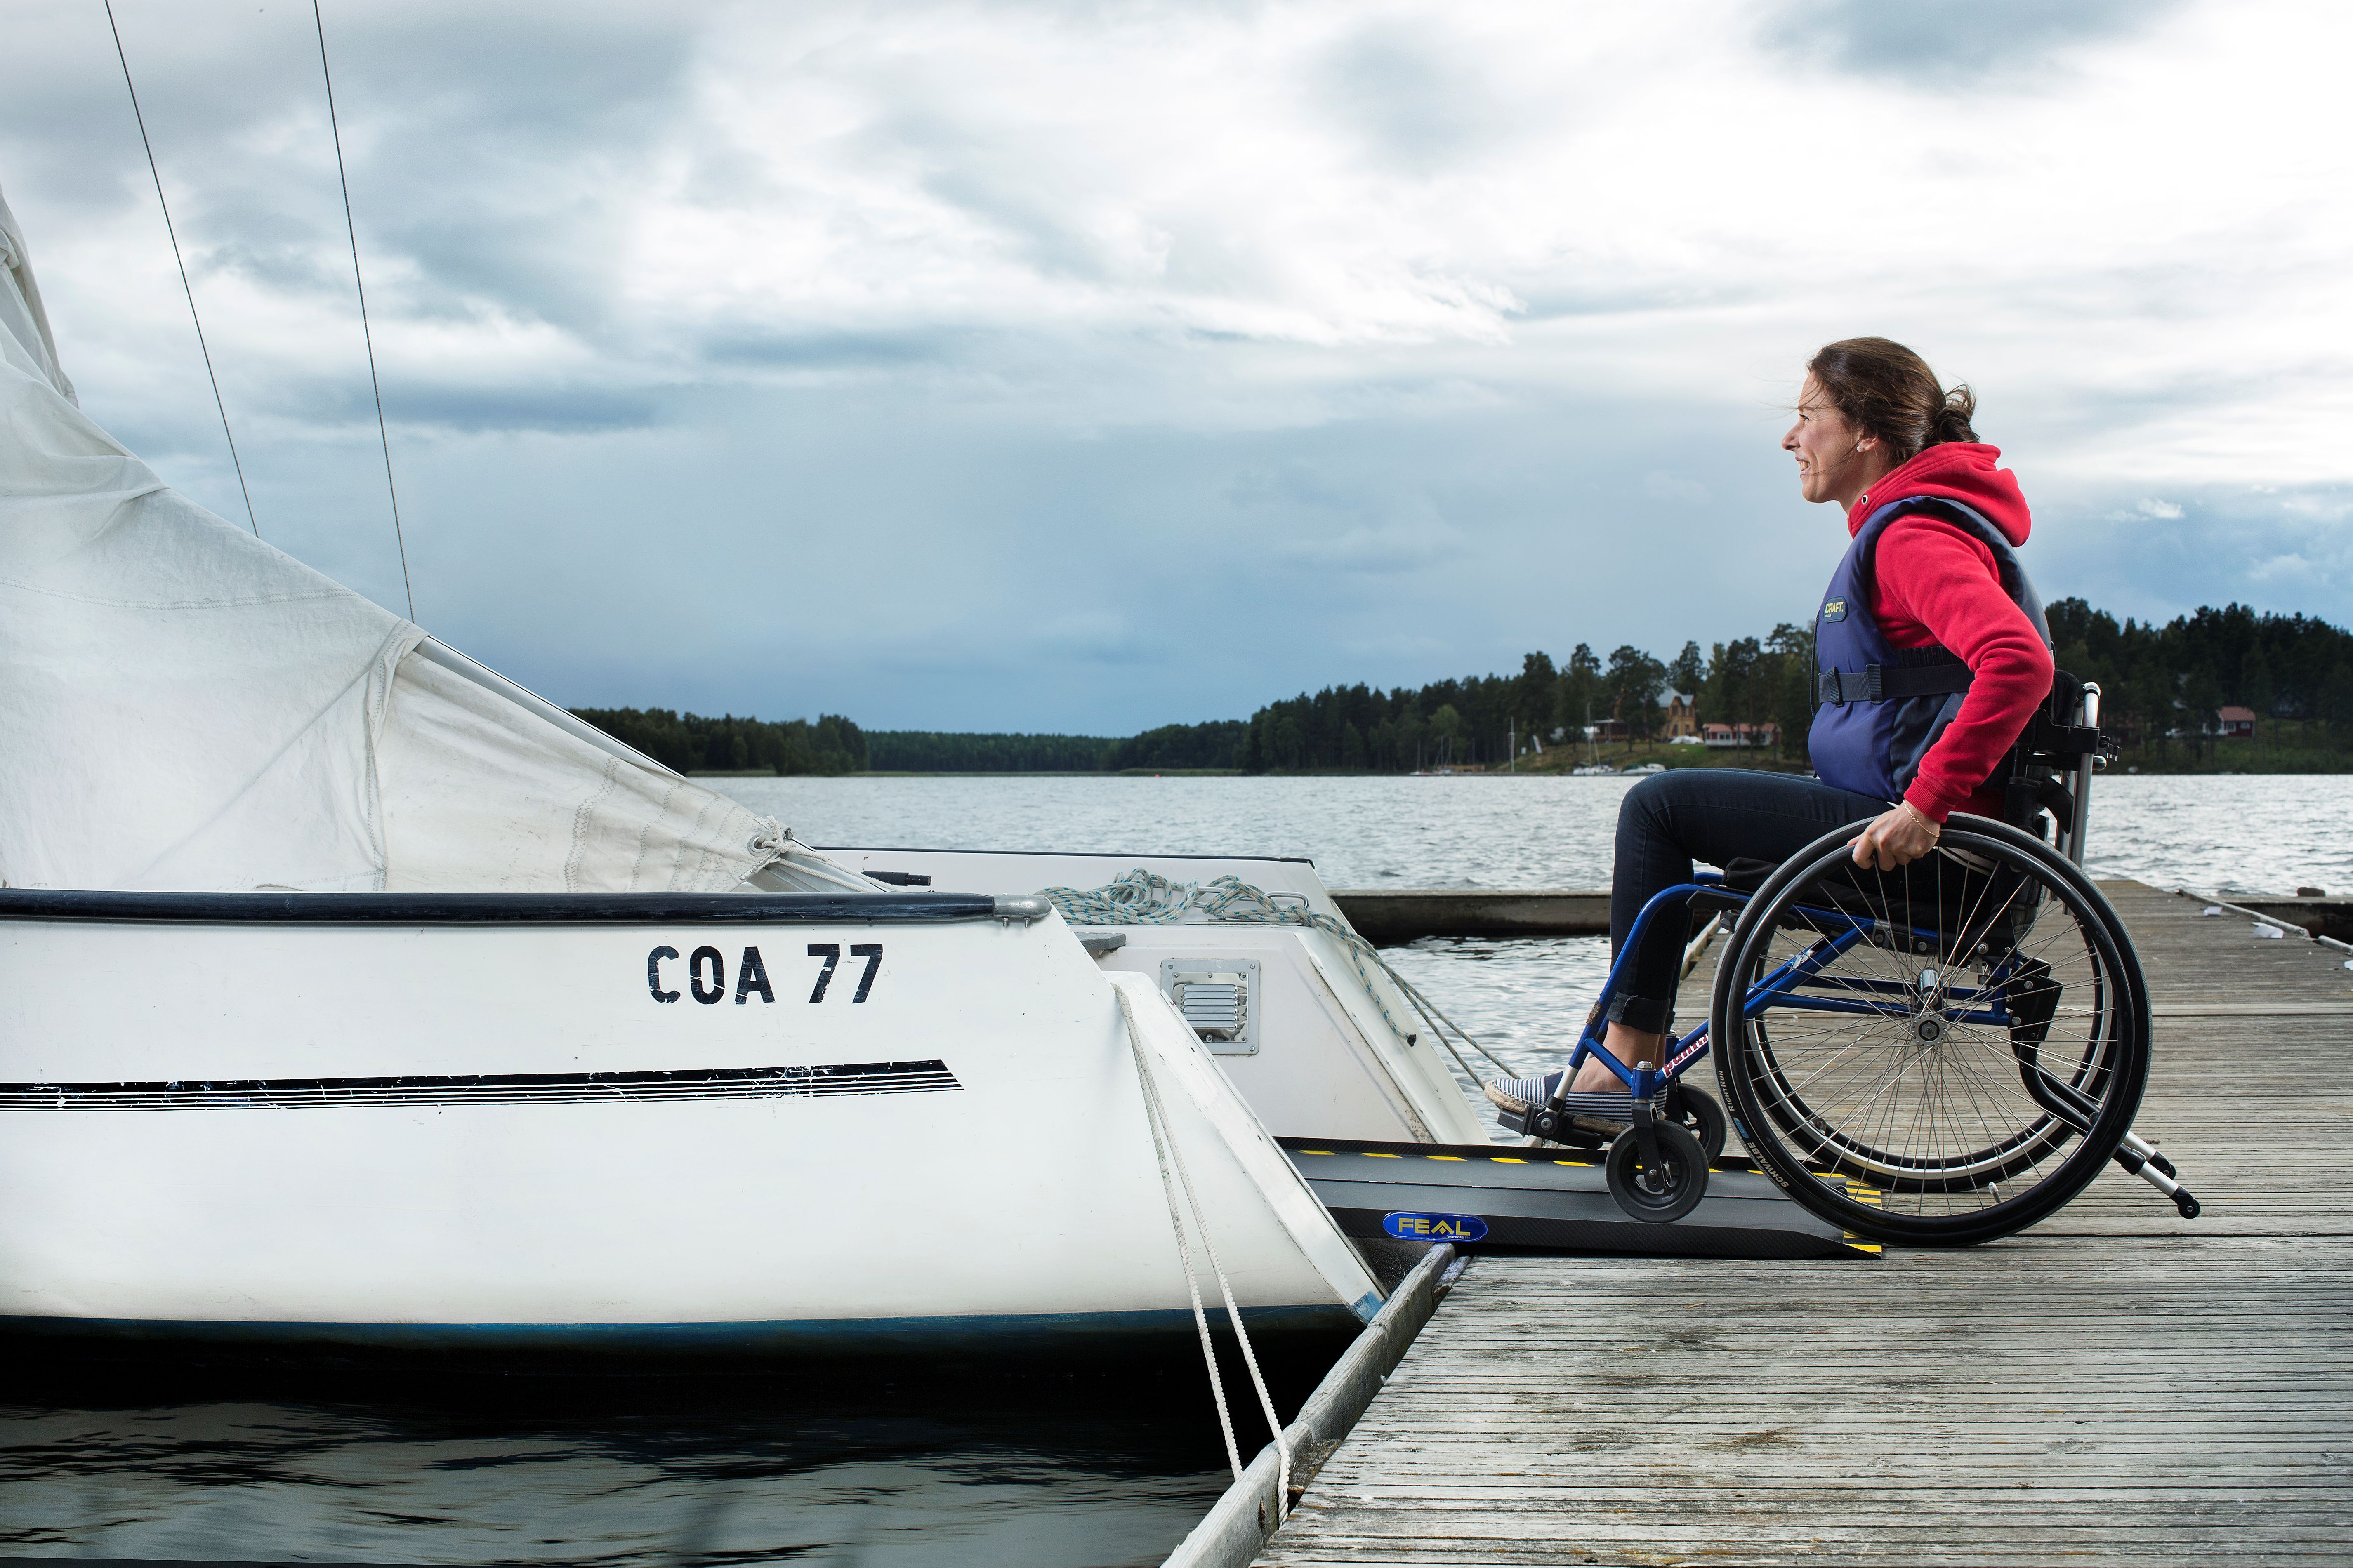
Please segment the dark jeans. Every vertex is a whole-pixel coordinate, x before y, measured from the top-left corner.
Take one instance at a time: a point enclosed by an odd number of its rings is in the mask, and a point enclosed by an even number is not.
[[[1744,770],[1694,767],[1650,776],[1625,795],[1618,821],[1610,910],[1612,961],[1621,952],[1637,915],[1649,899],[1663,889],[1692,880],[1695,860],[1721,868],[1737,858],[1779,863],[1836,827],[1874,818],[1888,809],[1888,803],[1807,778]],[[1690,934],[1687,916],[1672,907],[1654,915],[1630,973],[1613,998],[1607,1018],[1643,1032],[1664,1033],[1672,1022],[1683,954]]]

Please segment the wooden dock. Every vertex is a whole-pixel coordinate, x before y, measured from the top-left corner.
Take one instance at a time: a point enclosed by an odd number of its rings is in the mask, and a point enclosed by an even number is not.
[[[2189,1222],[2140,1183],[2112,1169],[2061,1215],[2008,1241],[1965,1252],[1892,1251],[1877,1262],[1478,1258],[1258,1560],[1263,1564],[1706,1563],[2353,1563],[2353,977],[2343,952],[2303,939],[2257,939],[2243,917],[2200,918],[2195,901],[2122,882],[2106,889],[2133,931],[2152,985],[2158,1056],[2137,1131],[2161,1142],[2205,1207]]]
[[[1427,937],[1510,938],[1607,934],[1610,926],[1608,890],[1457,889],[1333,889],[1331,896],[1354,928],[1375,945],[1396,945]]]
[[[1608,934],[1609,924],[1609,891],[1585,889],[1445,888],[1421,889],[1334,889],[1330,895],[1357,931],[1377,945],[1396,945],[1427,937],[1518,938]],[[2353,900],[2318,897],[2258,897],[2242,894],[2234,901],[2245,908],[2295,924],[2311,932],[2353,942]]]

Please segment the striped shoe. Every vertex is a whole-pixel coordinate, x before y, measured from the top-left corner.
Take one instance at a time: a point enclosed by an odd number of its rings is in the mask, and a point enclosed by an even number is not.
[[[1499,1108],[1515,1114],[1524,1114],[1547,1099],[1558,1087],[1562,1075],[1559,1069],[1540,1078],[1507,1078],[1485,1082],[1482,1087],[1487,1099]]]
[[[1558,1092],[1564,1071],[1557,1069],[1540,1078],[1509,1078],[1487,1082],[1482,1086],[1487,1098],[1503,1110],[1523,1116],[1549,1101]],[[1561,1097],[1567,1113],[1631,1122],[1631,1096],[1622,1089],[1609,1091],[1570,1092]]]

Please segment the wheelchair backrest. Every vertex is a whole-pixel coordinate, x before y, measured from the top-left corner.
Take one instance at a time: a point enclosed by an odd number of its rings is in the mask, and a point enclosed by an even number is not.
[[[2049,840],[2056,828],[2055,847],[2079,867],[2083,863],[2091,779],[2116,752],[2099,729],[2100,687],[2054,669],[2051,694],[2030,720],[2010,756],[2003,816],[2013,826]]]

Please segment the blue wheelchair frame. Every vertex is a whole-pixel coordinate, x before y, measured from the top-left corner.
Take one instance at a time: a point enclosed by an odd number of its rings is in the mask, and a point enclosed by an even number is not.
[[[1637,1105],[1651,1100],[1709,1053],[1709,1025],[1704,1024],[1674,1041],[1663,1065],[1628,1065],[1615,1057],[1605,1045],[1608,1006],[1651,925],[1671,906],[1680,912],[1693,896],[1712,894],[1744,906],[1753,894],[1725,888],[1721,874],[1702,872],[1691,882],[1674,885],[1653,895],[1638,913],[1568,1061],[1563,1083],[1570,1082],[1588,1058],[1597,1058],[1624,1084]],[[1743,1016],[1754,1018],[1769,1007],[1878,1016],[1905,1016],[1912,1011],[1907,987],[1895,982],[1841,977],[1834,983],[1840,990],[1904,998],[1883,1002],[1798,994],[1798,988],[1868,937],[1873,927],[1847,911],[1799,906],[1800,912],[1847,927],[1784,963],[1752,984],[1743,1003]],[[1991,986],[1945,989],[1947,1005],[1980,1004],[1968,1012],[1946,1014],[1955,1022],[2007,1026],[2010,1013],[1994,1007],[2010,975],[2010,960],[2005,959]],[[1909,934],[1933,942],[1942,936],[1936,928],[1912,927]]]

